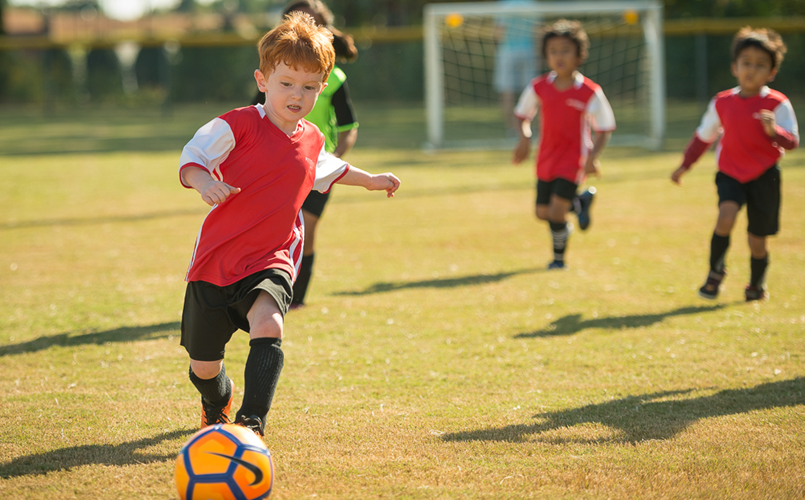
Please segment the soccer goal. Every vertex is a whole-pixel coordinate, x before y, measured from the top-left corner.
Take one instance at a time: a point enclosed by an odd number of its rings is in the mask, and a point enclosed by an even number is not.
[[[612,144],[633,145],[654,149],[661,148],[665,126],[665,89],[662,4],[656,0],[586,1],[563,1],[541,2],[524,0],[520,2],[488,2],[429,4],[424,7],[424,39],[425,91],[428,141],[426,148],[507,148],[513,145],[512,131],[507,129],[499,88],[495,81],[495,60],[501,50],[501,27],[518,25],[520,31],[526,30],[532,42],[536,76],[549,70],[542,60],[539,39],[540,26],[561,18],[580,20],[590,39],[589,57],[579,70],[602,87],[613,108],[618,126],[612,138]],[[525,85],[514,93],[514,104]]]

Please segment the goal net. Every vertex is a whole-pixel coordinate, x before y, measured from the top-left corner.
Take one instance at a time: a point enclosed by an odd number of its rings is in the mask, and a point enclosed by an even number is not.
[[[427,120],[428,148],[509,148],[514,144],[513,132],[506,123],[527,81],[514,91],[511,107],[503,105],[507,97],[496,79],[496,59],[504,57],[504,46],[511,43],[505,37],[513,32],[531,48],[532,78],[550,70],[542,60],[539,31],[542,26],[561,18],[580,20],[590,40],[589,56],[579,70],[602,87],[615,113],[617,127],[611,142],[615,144],[640,146],[652,149],[661,148],[665,125],[664,53],[662,39],[662,4],[656,0],[588,1],[518,1],[429,4],[424,8],[425,90]],[[538,133],[538,120],[534,120],[534,132]]]

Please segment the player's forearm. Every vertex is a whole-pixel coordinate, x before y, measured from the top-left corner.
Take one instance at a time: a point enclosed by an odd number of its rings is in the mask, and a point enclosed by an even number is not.
[[[518,135],[521,140],[526,139],[531,139],[532,135],[531,122],[515,115],[517,125],[516,128]]]
[[[341,158],[348,152],[349,152],[356,142],[357,136],[357,127],[349,130],[343,131],[338,133],[338,144],[333,153],[334,156]]]
[[[601,154],[608,143],[611,137],[612,132],[606,131],[608,132],[597,132],[594,139],[593,144],[593,148],[589,155],[593,159],[597,159]]]
[[[796,136],[777,125],[774,131],[775,135],[768,138],[779,146],[787,150],[794,149],[798,147],[798,140]]]
[[[348,170],[336,183],[344,185],[359,186],[369,189],[372,184],[373,175],[354,166],[350,165]]]
[[[212,179],[210,173],[205,169],[193,166],[184,167],[180,172],[180,179],[183,185],[194,189],[200,192],[203,186]]]
[[[706,151],[710,144],[703,141],[698,137],[698,134],[694,134],[685,151],[681,167],[686,170],[690,168],[701,156]]]

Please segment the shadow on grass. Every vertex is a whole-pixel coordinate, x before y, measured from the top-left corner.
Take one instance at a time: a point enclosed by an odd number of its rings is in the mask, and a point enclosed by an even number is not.
[[[535,437],[537,441],[555,444],[574,442],[597,444],[616,442],[634,443],[647,440],[665,440],[673,438],[699,420],[774,408],[791,407],[805,404],[805,378],[798,377],[793,379],[763,384],[751,388],[723,390],[714,395],[684,400],[658,400],[685,394],[692,390],[661,392],[629,397],[604,403],[584,406],[579,408],[534,415],[538,422],[446,434],[440,437],[446,441],[480,441],[525,442],[529,436]],[[612,437],[586,438],[568,436],[566,431],[559,435],[551,431],[570,428],[586,424],[599,424],[615,431]]]
[[[75,446],[41,453],[18,457],[5,464],[0,465],[0,478],[7,478],[34,475],[42,475],[56,471],[62,471],[89,465],[121,466],[159,462],[171,461],[175,459],[177,453],[165,454],[149,454],[139,451],[164,442],[181,438],[184,440],[197,431],[196,428],[169,432],[152,437],[115,445],[104,444]]]
[[[713,306],[695,307],[684,307],[663,313],[638,315],[632,315],[581,320],[581,314],[572,314],[558,319],[543,329],[532,332],[516,334],[513,338],[527,338],[546,337],[566,335],[572,335],[589,328],[599,328],[612,329],[645,327],[659,322],[669,317],[686,315],[699,314],[715,311],[725,307],[729,304],[718,304]]]
[[[498,282],[517,275],[535,273],[545,270],[541,268],[533,268],[493,274],[487,274],[471,275],[462,277],[426,280],[410,282],[383,282],[377,283],[361,291],[352,291],[336,292],[332,295],[351,296],[361,296],[414,288],[453,288],[463,286],[468,286]]]
[[[0,224],[0,231],[9,230],[41,227],[60,226],[79,226],[109,223],[128,222],[134,222],[157,219],[193,215],[202,215],[207,213],[199,209],[187,209],[185,210],[179,210],[156,212],[148,214],[125,215],[79,218],[45,219],[15,222]]]
[[[20,343],[0,346],[0,357],[10,355],[37,352],[56,346],[73,346],[94,344],[101,345],[110,342],[124,342],[140,340],[150,340],[168,337],[172,332],[180,328],[180,322],[168,322],[146,326],[122,327],[110,330],[79,335],[74,335],[70,332],[60,334],[52,336],[43,337]]]

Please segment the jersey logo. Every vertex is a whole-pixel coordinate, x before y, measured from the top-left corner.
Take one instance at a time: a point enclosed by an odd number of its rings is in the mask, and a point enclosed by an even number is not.
[[[255,478],[253,482],[250,485],[251,487],[258,484],[263,481],[263,473],[261,469],[256,465],[235,457],[213,452],[209,452],[210,454],[218,456],[227,459],[236,463],[242,466],[254,474]]]
[[[585,111],[583,110],[587,107],[585,103],[576,99],[566,99],[566,105],[567,105],[580,111]]]

